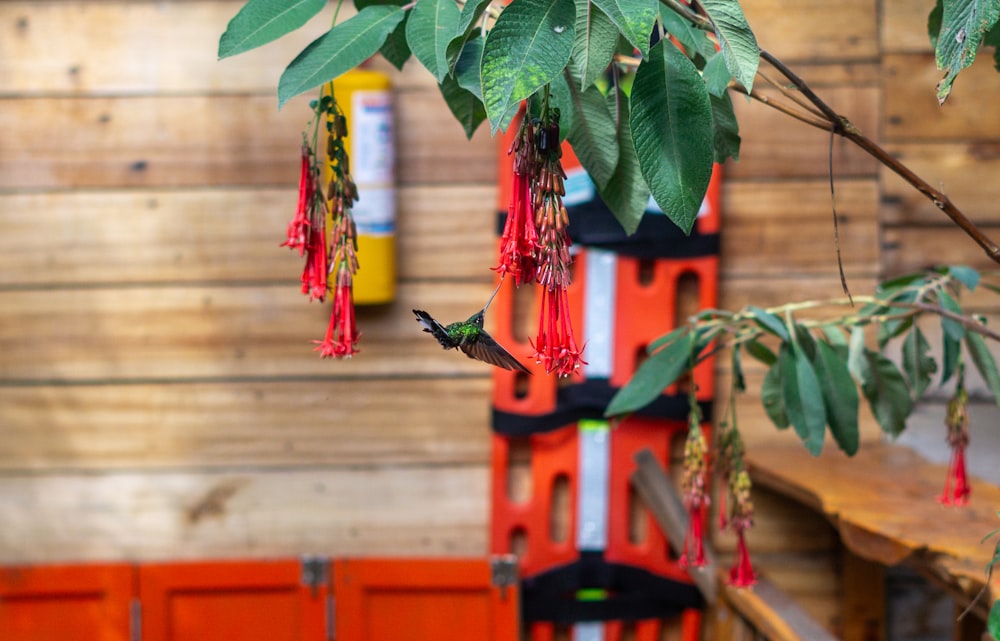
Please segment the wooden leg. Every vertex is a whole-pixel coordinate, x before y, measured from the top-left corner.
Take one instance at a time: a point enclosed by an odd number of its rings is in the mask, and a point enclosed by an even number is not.
[[[886,641],[886,606],[884,569],[882,565],[857,556],[845,548],[843,552],[842,585],[843,595],[841,604],[842,636],[843,641]]]

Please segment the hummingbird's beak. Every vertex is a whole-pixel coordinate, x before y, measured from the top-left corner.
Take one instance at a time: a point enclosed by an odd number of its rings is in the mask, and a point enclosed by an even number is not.
[[[484,306],[482,310],[484,314],[494,299],[503,283],[503,277],[502,275],[500,281],[492,294],[487,302]]]

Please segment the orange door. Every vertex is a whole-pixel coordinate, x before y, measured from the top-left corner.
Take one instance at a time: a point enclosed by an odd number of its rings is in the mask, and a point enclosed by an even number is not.
[[[139,567],[143,641],[325,641],[328,588],[325,579],[310,582],[309,573],[300,562],[293,560],[255,561],[150,564]]]
[[[23,567],[0,567],[0,639],[23,641],[128,641],[130,621],[129,612],[131,602],[135,594],[135,572],[132,566],[123,564]]]
[[[518,639],[519,618],[517,585],[494,586],[494,566],[490,559],[349,559],[333,562],[333,579],[335,602],[335,637],[337,641],[513,641]]]

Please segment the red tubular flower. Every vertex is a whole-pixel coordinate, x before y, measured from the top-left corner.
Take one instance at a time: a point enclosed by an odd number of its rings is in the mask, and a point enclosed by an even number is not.
[[[542,299],[540,307],[539,333],[532,345],[535,350],[533,357],[542,365],[547,373],[555,373],[560,376],[567,376],[579,370],[580,366],[587,363],[583,361],[581,351],[576,344],[571,322],[567,291],[565,288],[542,286]]]
[[[960,506],[967,504],[971,493],[971,488],[968,482],[965,454],[969,441],[968,425],[969,421],[967,410],[968,397],[964,385],[963,376],[959,375],[959,382],[954,395],[949,402],[946,417],[946,424],[948,431],[947,439],[952,451],[943,493],[938,499],[941,504]]]
[[[321,357],[349,358],[358,352],[356,344],[360,336],[356,329],[351,274],[345,269],[339,269],[333,300],[333,307],[329,325],[325,337],[322,341],[312,341],[318,345],[314,350],[320,352]]]
[[[688,526],[685,536],[682,553],[678,563],[682,567],[703,567],[706,563],[704,538],[705,534],[704,527],[707,509],[707,500],[703,497],[690,499],[685,501],[688,512]]]
[[[757,577],[752,565],[749,554],[748,548],[745,541],[745,528],[739,527],[736,533],[738,538],[737,553],[737,559],[734,565],[730,570],[729,575],[729,584],[741,588],[749,587],[756,583]]]
[[[298,203],[295,215],[288,224],[286,232],[286,240],[280,245],[299,250],[300,256],[306,253],[310,243],[309,235],[311,212],[315,190],[315,182],[311,159],[312,155],[308,146],[303,145],[301,151],[301,159]]]
[[[688,524],[679,564],[683,567],[691,566],[700,567],[706,565],[705,550],[705,524],[710,501],[707,491],[708,466],[707,457],[707,444],[700,426],[700,414],[695,404],[689,417],[689,431],[684,450],[684,474],[682,480],[683,498],[688,514]]]
[[[510,274],[518,286],[532,280],[535,275],[538,236],[532,209],[532,184],[535,161],[533,126],[525,119],[509,153],[513,154],[514,171],[507,217],[501,238],[499,264],[493,269],[503,275]]]
[[[309,241],[306,252],[306,260],[301,279],[302,283],[302,293],[308,295],[311,300],[324,301],[328,285],[327,278],[328,272],[327,253],[324,241],[324,229],[311,229],[309,236]]]

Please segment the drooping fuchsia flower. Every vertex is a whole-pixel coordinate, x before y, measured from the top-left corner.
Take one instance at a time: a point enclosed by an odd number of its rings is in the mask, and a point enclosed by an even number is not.
[[[494,268],[502,277],[509,274],[517,285],[532,281],[535,277],[536,257],[538,237],[532,206],[533,199],[532,188],[535,173],[536,159],[534,127],[525,116],[508,153],[513,155],[513,177],[507,216],[500,243],[499,264]]]
[[[300,175],[297,206],[295,215],[288,225],[286,231],[286,240],[280,245],[298,249],[300,257],[307,251],[310,241],[309,233],[316,190],[316,173],[313,166],[313,153],[307,144],[303,143],[301,150]]]
[[[319,351],[321,357],[349,358],[358,352],[356,345],[360,335],[356,328],[351,277],[347,269],[340,269],[337,276],[333,298],[333,307],[330,320],[326,334],[322,341],[312,341],[317,344],[315,351]]]
[[[748,472],[742,468],[730,476],[728,491],[732,494],[732,511],[729,518],[729,526],[735,533],[737,537],[737,558],[729,573],[729,583],[736,587],[748,587],[756,583],[757,577],[750,558],[748,547],[745,540],[745,533],[753,525],[753,505],[750,495],[752,484]]]
[[[710,499],[707,490],[708,471],[707,446],[700,424],[700,417],[695,405],[692,410],[687,438],[684,449],[684,473],[682,479],[683,502],[688,512],[688,524],[679,564],[683,567],[691,566],[700,567],[706,565],[705,546],[705,526]]]
[[[948,405],[946,417],[947,439],[952,451],[945,483],[944,490],[938,501],[943,504],[959,506],[967,504],[971,491],[967,475],[965,455],[969,440],[968,424],[969,420],[967,409],[968,395],[964,385],[963,378],[960,374],[956,390]]]

